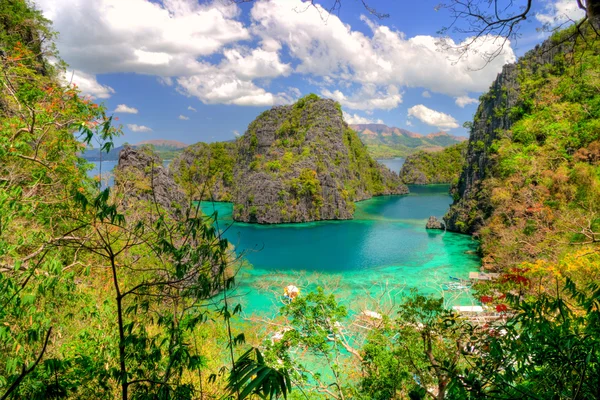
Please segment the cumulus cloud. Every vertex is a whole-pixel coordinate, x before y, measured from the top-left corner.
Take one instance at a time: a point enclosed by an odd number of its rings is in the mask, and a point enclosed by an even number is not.
[[[369,110],[380,109],[389,110],[397,107],[402,101],[402,96],[395,85],[390,85],[382,90],[378,90],[376,85],[372,84],[368,84],[361,87],[362,88],[351,95],[346,95],[339,90],[331,91],[325,88],[321,92],[322,95],[337,101],[344,106],[351,109],[360,110]]]
[[[179,92],[185,95],[196,97],[206,104],[223,104],[247,106],[271,106],[277,104],[282,104],[289,103],[292,99],[285,93],[273,94],[258,86],[250,80],[239,79],[234,72],[221,69],[218,67],[206,64],[202,73],[197,75],[178,78]]]
[[[128,129],[129,129],[134,132],[152,132],[152,129],[148,127],[143,125],[131,124],[127,124]]]
[[[249,18],[241,17],[241,8],[231,2],[186,0],[164,0],[160,2],[147,0],[36,0],[38,5],[60,33],[58,42],[61,55],[70,65],[94,78],[98,74],[131,72],[156,76],[163,85],[174,85],[184,95],[198,97],[203,103],[267,106],[293,101],[297,96],[295,88],[273,91],[269,87],[272,80],[296,74],[317,83],[323,94],[333,97],[350,110],[392,109],[402,102],[402,88],[407,87],[422,87],[427,93],[436,92],[456,97],[468,92],[484,91],[505,63],[515,61],[515,56],[509,44],[489,64],[483,55],[498,49],[494,38],[486,36],[477,39],[468,53],[461,57],[457,47],[462,44],[449,41],[442,47],[438,38],[424,35],[409,37],[397,30],[362,17],[362,21],[370,30],[366,33],[354,29],[320,6],[308,7],[300,0],[266,0],[253,2]],[[98,84],[98,98],[107,98],[115,90]]]
[[[189,120],[190,118],[184,115],[180,115],[179,114],[178,119],[183,120]]]
[[[334,15],[329,15],[325,24],[322,18],[326,11],[318,6],[308,8],[302,12],[297,12],[300,3],[293,1],[280,1],[268,0],[255,3],[251,15],[256,24],[255,32],[265,40],[277,41],[289,48],[289,55],[297,61],[295,72],[331,78],[339,82],[348,81],[361,84],[390,85],[422,87],[432,91],[456,96],[468,91],[482,91],[486,89],[504,64],[515,60],[515,56],[509,44],[498,56],[488,63],[484,55],[496,51],[498,44],[493,37],[484,36],[476,40],[467,53],[461,57],[458,49],[462,43],[456,43],[451,40],[446,41],[444,46],[440,46],[439,39],[432,36],[416,36],[408,39],[403,33],[383,25],[378,25],[363,16],[362,21],[372,30],[370,36],[354,30]]]
[[[82,94],[89,96],[94,99],[106,99],[112,97],[110,96],[116,92],[113,88],[107,85],[103,85],[98,82],[96,76],[77,70],[72,70],[70,71],[66,71],[64,78],[65,83],[75,85],[80,90]]]
[[[429,91],[423,91],[422,93],[422,97],[427,98],[431,98],[431,95]]]
[[[168,77],[193,73],[199,57],[211,55],[222,49],[225,45],[250,38],[250,32],[237,19],[240,10],[236,5],[218,1],[206,5],[194,0],[165,0],[161,2],[153,2],[145,0],[37,0],[36,3],[53,22],[55,28],[60,34],[58,41],[61,55],[73,67],[90,73],[133,72]]]
[[[462,108],[463,108],[467,105],[472,104],[476,104],[479,102],[478,100],[465,95],[466,96],[459,96],[455,98],[455,104]]]
[[[455,118],[450,115],[437,111],[431,109],[423,105],[417,105],[408,109],[408,116],[413,117],[418,119],[427,125],[434,126],[442,130],[456,128],[460,127]]]
[[[188,105],[187,110],[195,112],[197,112],[197,111],[194,107],[190,106],[189,107]]]
[[[119,104],[116,108],[114,112],[117,113],[125,113],[136,114],[138,113],[138,109],[133,107],[130,107],[124,104]]]
[[[379,119],[375,120],[360,116],[356,114],[351,114],[344,112],[343,113],[343,117],[347,124],[373,124],[375,123],[380,124],[384,124],[383,120]]]
[[[557,0],[555,1],[547,1],[545,7],[545,12],[536,14],[535,16],[538,21],[544,24],[552,26],[556,26],[569,21],[577,21],[585,16],[585,11],[579,8],[576,1],[570,0]]]

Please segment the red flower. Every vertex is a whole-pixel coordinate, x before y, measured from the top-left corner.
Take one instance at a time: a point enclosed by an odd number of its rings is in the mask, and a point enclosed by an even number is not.
[[[500,304],[496,305],[496,311],[499,312],[505,312],[509,309],[508,308],[505,304]]]
[[[489,296],[481,296],[480,298],[480,302],[486,304],[484,303],[489,303],[493,301],[493,297]]]

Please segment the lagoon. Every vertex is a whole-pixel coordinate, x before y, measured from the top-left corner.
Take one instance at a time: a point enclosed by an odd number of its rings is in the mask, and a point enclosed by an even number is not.
[[[356,203],[355,219],[346,221],[324,221],[298,224],[264,225],[237,223],[232,220],[232,204],[203,202],[202,209],[207,215],[217,212],[219,225],[225,236],[236,248],[236,253],[247,262],[238,272],[236,293],[247,314],[274,315],[280,307],[283,288],[289,284],[297,285],[305,293],[319,286],[332,293],[342,302],[355,310],[392,308],[412,287],[429,294],[444,295],[449,305],[456,304],[470,305],[474,301],[469,292],[448,292],[441,289],[451,276],[467,279],[469,272],[479,269],[480,261],[474,252],[479,244],[469,236],[449,232],[424,230],[428,216],[443,217],[452,200],[448,193],[449,185],[428,185],[424,186],[410,186],[410,194],[403,196],[383,196]],[[112,185],[112,171],[117,161],[103,161],[102,174],[106,183]],[[404,159],[377,160],[397,173],[401,169]],[[96,176],[99,172],[99,163],[94,161],[95,168],[88,173]]]
[[[467,279],[470,271],[478,270],[480,259],[473,254],[478,244],[469,236],[443,231],[426,231],[425,226],[428,216],[443,216],[451,202],[447,185],[410,186],[411,194],[404,196],[382,196],[357,203],[355,219],[346,221],[324,221],[298,224],[260,225],[232,222],[232,204],[203,202],[202,209],[207,215],[217,212],[219,227],[227,238],[252,266],[241,268],[238,278],[239,286],[237,290],[247,314],[275,313],[281,305],[280,299],[284,287],[292,283],[305,292],[319,286],[336,295],[341,302],[358,309],[380,309],[393,306],[413,287],[427,294],[445,295],[449,304],[472,304],[473,300],[467,292],[445,292],[442,288],[451,276]]]

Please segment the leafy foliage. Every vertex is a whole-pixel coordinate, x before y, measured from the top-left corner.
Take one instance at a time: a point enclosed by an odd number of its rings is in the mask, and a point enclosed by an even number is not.
[[[204,200],[231,201],[234,182],[233,169],[236,157],[236,144],[231,142],[217,142],[208,144],[200,142],[186,148],[173,162],[171,168],[174,172],[177,183],[183,187],[188,197],[194,200]]]
[[[462,143],[450,146],[440,151],[432,152],[420,151],[407,157],[400,172],[400,176],[404,183],[409,184],[417,184],[458,183],[458,179],[461,171],[465,163],[465,157],[468,142],[462,142]]]

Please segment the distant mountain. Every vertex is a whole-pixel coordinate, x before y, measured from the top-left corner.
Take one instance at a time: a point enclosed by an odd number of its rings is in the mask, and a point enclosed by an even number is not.
[[[371,155],[376,158],[404,157],[420,150],[429,151],[441,150],[441,149],[467,140],[466,137],[452,135],[442,131],[424,135],[396,127],[392,127],[382,124],[355,124],[349,126],[356,131],[363,142],[367,147]]]
[[[173,140],[158,139],[154,140],[147,140],[136,143],[134,146],[138,146],[146,144],[155,146],[156,147],[163,147],[177,149],[182,149],[188,147],[188,144]]]
[[[171,160],[179,153],[189,145],[179,141],[158,139],[156,140],[147,140],[131,145],[133,147],[139,147],[145,145],[153,146],[155,152],[164,160]],[[82,155],[83,158],[89,161],[118,161],[120,151],[125,147],[123,146],[113,148],[109,153],[101,153],[99,149],[87,149]]]

